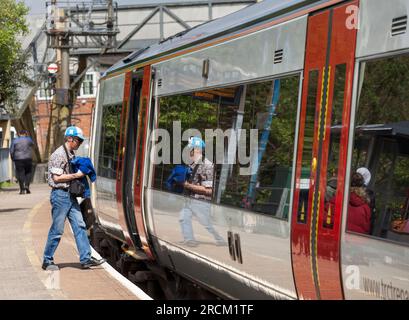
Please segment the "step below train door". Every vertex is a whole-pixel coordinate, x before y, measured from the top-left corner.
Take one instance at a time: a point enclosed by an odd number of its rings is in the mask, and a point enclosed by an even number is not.
[[[342,204],[344,185],[351,98],[354,66],[358,5],[358,1],[351,1],[313,14],[309,17],[308,25],[301,113],[296,168],[295,192],[293,206],[292,229],[292,257],[294,276],[299,299],[343,299],[340,270],[340,236]]]

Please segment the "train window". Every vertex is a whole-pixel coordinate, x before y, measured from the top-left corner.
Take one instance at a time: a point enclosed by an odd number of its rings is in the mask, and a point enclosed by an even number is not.
[[[302,143],[302,167],[300,189],[297,214],[297,223],[303,224],[307,223],[308,203],[310,184],[311,166],[313,153],[314,131],[317,97],[319,70],[311,70],[308,74],[307,99],[304,124],[305,123],[303,135],[303,139],[299,141]]]
[[[183,157],[182,153],[187,143],[186,134],[189,136],[189,130],[192,136],[196,135],[192,130],[197,130],[200,134],[203,140],[205,140],[205,129],[217,128],[217,110],[220,97],[217,93],[205,92],[185,94],[159,98],[159,116],[157,128],[169,134],[161,135],[157,142],[157,155],[161,160],[155,161],[153,187],[157,189],[180,193],[184,191],[180,186],[169,185],[167,181],[176,165],[183,163]],[[158,146],[162,143],[161,147]],[[208,160],[213,161],[213,159]]]
[[[291,184],[293,158],[298,95],[299,89],[299,76],[294,76],[277,80],[249,84],[243,87],[241,91],[242,98],[237,104],[226,107],[220,107],[219,118],[219,127],[223,129],[227,128],[244,129],[248,132],[252,129],[257,129],[258,141],[258,148],[253,152],[252,174],[243,174],[241,170],[242,166],[237,160],[235,164],[217,165],[217,191],[216,202],[267,214],[286,219],[288,215]],[[246,134],[246,148],[248,153],[251,147],[250,134]]]
[[[154,165],[153,188],[184,194],[183,188],[172,187],[167,182],[175,167],[183,158],[182,153],[187,141],[183,138],[181,145],[175,148],[174,143],[178,141],[177,134],[183,134],[188,129],[198,130],[206,144],[205,157],[215,164],[213,178],[213,199],[216,203],[239,207],[284,218],[288,217],[294,147],[294,143],[299,85],[299,76],[294,76],[281,79],[217,89],[159,98],[159,115],[157,128],[166,130],[170,135],[157,138],[156,147],[163,141],[161,148],[153,149],[162,162]],[[239,146],[242,142],[248,159],[251,154],[256,158],[251,164],[257,168],[252,170],[252,175],[243,174],[242,168],[250,165],[240,163]],[[221,136],[213,136],[212,140],[206,139],[206,129],[219,130]],[[256,129],[258,145],[253,147],[250,136],[250,129]],[[239,138],[240,132],[246,132],[245,141]],[[214,152],[206,152],[212,144]],[[222,147],[222,153],[217,147],[218,142]],[[162,147],[169,146],[170,152]],[[252,146],[254,153],[249,152]],[[163,163],[166,158],[169,164]],[[232,141],[238,141],[237,146]]]
[[[354,140],[351,169],[351,184],[349,198],[347,224],[347,230],[409,244],[409,55],[403,55],[384,59],[365,62],[360,65],[360,88],[358,94]]]
[[[303,167],[310,167],[312,160],[312,155],[314,136],[314,125],[315,119],[316,103],[318,83],[318,78],[319,74],[318,70],[313,70],[309,72],[308,88],[308,92],[306,108],[306,117],[305,124],[303,145],[302,162]]]
[[[102,124],[100,134],[98,165],[97,171],[99,176],[110,179],[116,179],[116,175],[118,154],[118,150],[120,135],[120,129],[121,125],[120,121],[122,105],[109,105],[103,107],[102,118]]]

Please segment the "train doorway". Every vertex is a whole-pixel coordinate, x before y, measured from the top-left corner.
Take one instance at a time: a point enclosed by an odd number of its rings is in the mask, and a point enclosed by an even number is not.
[[[127,121],[126,132],[126,141],[124,144],[125,150],[124,157],[122,187],[123,200],[122,203],[126,221],[132,242],[137,247],[141,248],[141,243],[138,232],[134,209],[134,188],[133,184],[135,172],[135,164],[137,144],[136,140],[138,132],[138,120],[139,108],[142,84],[141,76],[134,75],[131,81],[131,90],[129,108],[126,121]]]
[[[358,1],[352,1],[309,16],[308,24],[301,113],[296,168],[296,176],[292,222],[292,258],[294,275],[298,296],[305,299],[343,299],[340,270],[340,238],[341,218],[345,173],[352,86],[353,79],[356,37],[356,27],[353,20],[358,8]]]

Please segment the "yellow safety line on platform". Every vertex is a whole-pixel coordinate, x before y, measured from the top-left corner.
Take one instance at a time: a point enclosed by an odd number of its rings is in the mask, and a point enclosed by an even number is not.
[[[39,209],[50,200],[46,199],[35,206],[29,213],[23,227],[23,242],[25,246],[26,254],[31,264],[34,268],[37,273],[39,278],[53,298],[58,299],[67,299],[62,290],[58,289],[50,289],[48,285],[50,275],[49,272],[46,272],[41,269],[42,261],[37,255],[34,248],[31,233],[32,222],[34,218],[39,211]]]

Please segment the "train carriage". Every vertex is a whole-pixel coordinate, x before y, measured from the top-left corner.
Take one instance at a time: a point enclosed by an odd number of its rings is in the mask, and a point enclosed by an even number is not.
[[[91,155],[97,171],[97,180],[92,189],[92,201],[100,232],[94,232],[94,239],[133,280],[140,283],[157,280],[168,298],[216,296],[235,299],[409,299],[409,35],[407,31],[408,0],[299,1],[265,1],[201,25],[132,54],[107,71],[100,81],[92,131]],[[167,179],[184,155],[190,136],[208,137],[209,133],[222,135],[219,141],[206,139],[205,155],[212,164],[211,197],[195,197],[168,187]],[[182,241],[185,223],[192,223],[197,244],[191,245]],[[216,233],[225,241],[215,241]],[[193,220],[186,222],[186,211]],[[213,147],[219,152],[206,152]]]

